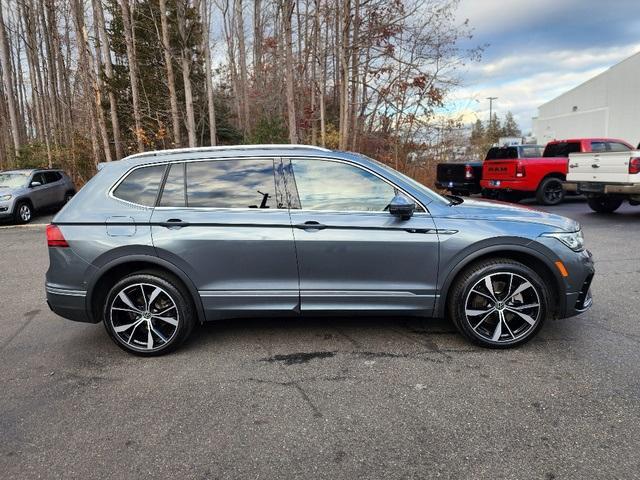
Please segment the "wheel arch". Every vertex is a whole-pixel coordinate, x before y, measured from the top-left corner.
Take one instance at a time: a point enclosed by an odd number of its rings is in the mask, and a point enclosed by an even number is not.
[[[99,268],[92,278],[87,287],[86,310],[94,323],[99,323],[100,310],[111,286],[125,275],[144,270],[161,270],[177,278],[187,290],[191,296],[200,323],[204,323],[205,317],[203,305],[197,289],[193,283],[181,269],[161,258],[149,255],[133,255],[113,260]]]
[[[445,317],[449,295],[455,282],[468,267],[481,261],[493,258],[505,258],[520,262],[534,270],[547,283],[557,288],[550,288],[553,297],[551,304],[555,306],[553,314],[563,314],[558,309],[562,308],[563,302],[557,301],[565,296],[566,288],[559,272],[552,267],[552,263],[545,254],[531,247],[520,245],[496,245],[482,248],[464,256],[448,273],[439,289],[440,293],[434,311],[434,316],[440,318]]]

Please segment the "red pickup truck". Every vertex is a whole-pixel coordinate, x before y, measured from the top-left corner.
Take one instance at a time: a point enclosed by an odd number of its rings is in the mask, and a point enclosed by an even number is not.
[[[538,203],[545,205],[555,205],[561,203],[564,197],[564,192],[562,183],[566,178],[568,170],[568,157],[570,153],[605,152],[626,151],[634,148],[623,140],[604,138],[587,138],[583,139],[553,140],[547,144],[541,157],[535,158],[520,158],[493,160],[484,160],[481,184],[484,196],[515,201],[528,197],[536,197]]]

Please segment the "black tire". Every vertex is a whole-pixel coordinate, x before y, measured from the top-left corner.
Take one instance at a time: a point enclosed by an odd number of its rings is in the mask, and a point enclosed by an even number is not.
[[[565,193],[562,186],[562,180],[556,177],[549,177],[542,180],[536,192],[536,199],[539,204],[544,205],[559,205],[564,199]]]
[[[461,334],[476,344],[488,348],[511,348],[525,343],[532,339],[539,331],[551,310],[551,293],[548,287],[537,273],[522,263],[507,258],[497,258],[480,261],[469,266],[457,277],[448,297],[448,313],[453,323]],[[517,290],[513,278],[523,279],[530,284],[539,300],[539,306],[536,312],[534,323],[527,323],[508,306],[501,305],[502,313],[498,312],[498,301],[493,307],[494,313],[485,316],[471,317],[466,312],[477,312],[467,308],[467,304],[476,300],[473,296],[483,299],[477,294],[472,292],[488,275],[493,275],[492,285],[498,298],[504,294],[503,303],[508,305],[508,294]],[[514,332],[519,332],[515,327],[521,322],[525,329],[517,335],[510,330],[506,320],[500,327],[501,334],[496,341],[488,337],[491,333],[495,334],[503,315],[508,317]],[[533,291],[527,289],[511,302],[520,301],[524,302],[517,305],[518,310],[523,305],[527,305],[526,298],[532,298]],[[514,287],[509,286],[510,292],[499,291],[499,288],[505,288],[510,277]],[[532,320],[534,309],[521,311]],[[475,325],[471,325],[471,318],[484,320],[486,317],[486,323],[480,322]],[[471,308],[479,308],[471,304]],[[505,323],[508,327],[503,330]],[[489,331],[483,335],[484,330]]]
[[[121,348],[130,353],[141,356],[156,356],[168,353],[179,347],[189,336],[195,324],[196,314],[191,296],[181,282],[173,276],[161,271],[150,270],[134,273],[125,277],[119,281],[110,289],[103,306],[103,323],[112,340]],[[171,304],[164,295],[168,297],[175,305],[175,320],[177,325],[170,324],[165,320],[159,320],[165,317],[155,316],[145,319],[142,314],[133,311],[125,312],[118,307],[121,301],[120,293],[124,291],[128,299],[137,306],[147,305],[147,301],[158,287],[161,291],[145,310],[151,315],[158,304],[155,302],[164,301],[164,306]],[[137,290],[140,284],[144,284],[142,291],[146,290],[147,296],[143,301],[141,297],[136,299],[129,289]],[[143,347],[139,339],[145,335],[152,338],[153,348]],[[142,328],[132,327],[118,333],[116,329],[128,325],[127,322],[137,323]],[[124,338],[130,331],[131,335],[128,342]],[[166,318],[174,314],[166,313]],[[161,343],[156,347],[155,342]],[[111,310],[114,306],[118,310]],[[166,341],[162,342],[163,336]]]
[[[17,203],[14,212],[14,220],[16,224],[24,224],[28,223],[32,220],[33,216],[33,208],[29,202],[25,201],[21,201]]]
[[[611,213],[617,210],[623,203],[624,199],[620,197],[606,196],[599,196],[595,197],[589,197],[587,200],[589,207],[594,211],[598,213]]]

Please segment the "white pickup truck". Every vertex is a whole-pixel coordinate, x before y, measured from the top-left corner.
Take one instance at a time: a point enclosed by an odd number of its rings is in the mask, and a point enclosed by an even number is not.
[[[568,192],[573,192],[586,195],[591,209],[600,213],[611,213],[620,207],[624,200],[628,200],[631,205],[640,205],[640,150],[599,153],[578,153],[569,155],[568,172],[563,188]]]

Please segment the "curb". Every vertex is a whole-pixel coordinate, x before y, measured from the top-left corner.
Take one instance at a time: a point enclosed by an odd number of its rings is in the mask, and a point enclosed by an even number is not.
[[[34,224],[12,225],[0,225],[0,230],[17,229],[23,228],[28,229],[30,229],[45,228],[48,224],[41,223],[43,224],[34,223]]]

